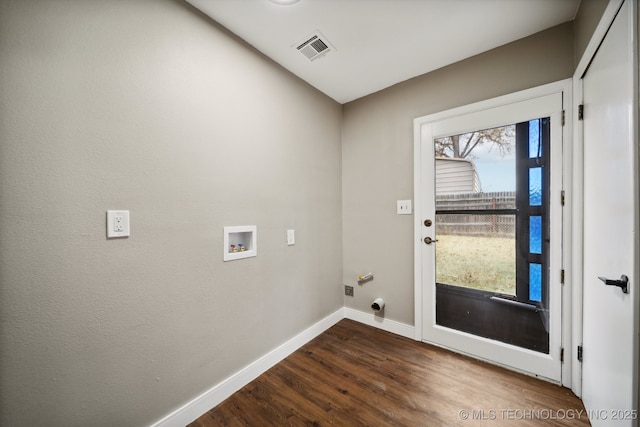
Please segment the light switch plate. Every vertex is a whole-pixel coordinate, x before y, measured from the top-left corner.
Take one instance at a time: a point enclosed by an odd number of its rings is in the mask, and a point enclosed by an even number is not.
[[[295,244],[295,230],[291,229],[290,229],[288,230],[287,231],[287,244],[290,246]]]
[[[411,200],[398,200],[397,203],[397,214],[402,215],[410,215],[412,212],[412,204]]]
[[[130,226],[129,211],[122,211],[108,210],[107,213],[107,238],[130,237]]]

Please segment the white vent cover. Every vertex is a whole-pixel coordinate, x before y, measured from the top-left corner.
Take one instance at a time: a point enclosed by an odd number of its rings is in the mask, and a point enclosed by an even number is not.
[[[323,36],[318,32],[316,32],[311,35],[307,37],[304,41],[299,43],[295,45],[297,50],[310,60],[312,61],[334,49],[324,36]]]

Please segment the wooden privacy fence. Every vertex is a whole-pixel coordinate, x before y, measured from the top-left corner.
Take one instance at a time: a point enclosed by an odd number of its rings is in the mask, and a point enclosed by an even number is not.
[[[474,236],[501,237],[515,237],[515,214],[502,215],[493,213],[487,214],[479,214],[478,210],[515,209],[515,192],[482,192],[480,193],[468,193],[442,194],[436,195],[436,233],[440,234]],[[474,211],[468,214],[459,212],[467,210]],[[457,212],[451,214],[442,212],[448,210]]]

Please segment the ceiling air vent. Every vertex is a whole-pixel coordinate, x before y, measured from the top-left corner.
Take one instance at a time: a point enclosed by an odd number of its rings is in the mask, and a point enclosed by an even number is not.
[[[300,52],[310,60],[312,61],[323,55],[327,53],[333,49],[330,43],[318,31],[308,37],[302,42],[297,45],[296,49]]]

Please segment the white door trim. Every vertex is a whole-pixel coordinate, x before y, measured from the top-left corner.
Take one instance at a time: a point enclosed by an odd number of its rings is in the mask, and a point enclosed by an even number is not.
[[[570,352],[565,347],[565,356],[575,360],[575,349],[582,344],[583,330],[583,246],[584,220],[583,216],[584,202],[584,172],[583,127],[582,121],[578,120],[578,107],[584,101],[581,81],[607,32],[614,20],[624,0],[610,0],[579,62],[572,79],[574,91],[573,104],[573,132],[576,143],[573,144],[573,173],[571,177],[573,190],[571,194],[572,236],[573,256],[571,262],[571,274],[568,278],[570,283],[574,284],[574,292],[572,304],[572,342]],[[633,66],[633,127],[632,131],[636,149],[635,157],[638,159],[638,120],[639,116],[638,101],[638,79],[637,2],[633,0],[631,4],[631,13],[634,24],[630,26],[630,38],[634,51]],[[634,312],[635,336],[634,350],[635,354],[633,359],[635,362],[633,375],[636,409],[640,408],[640,385],[639,380],[640,336],[640,292],[635,291],[632,303]],[[582,363],[573,363],[571,389],[578,396],[582,396]],[[635,204],[636,210],[640,205],[638,187],[640,187],[638,165],[640,160],[636,160],[634,174],[636,178]],[[635,277],[640,277],[640,260],[635,259]],[[635,229],[640,230],[638,212],[636,212]],[[636,254],[640,254],[638,239],[636,238]]]
[[[566,116],[567,125],[562,128],[564,148],[563,165],[563,186],[566,190],[571,180],[571,155],[572,150],[571,125],[571,115],[568,107],[572,99],[571,90],[572,79],[557,82],[464,106],[414,119],[414,312],[415,340],[423,340],[423,275],[428,273],[423,271],[422,264],[422,220],[426,218],[423,206],[423,161],[422,144],[425,137],[422,126],[448,118],[486,110],[552,94],[563,93],[563,107],[568,115]],[[562,290],[563,312],[561,329],[563,345],[571,342],[572,329],[571,324],[571,286],[565,285]],[[563,265],[565,269],[571,259],[570,254],[572,237],[569,225],[570,216],[565,215],[563,219],[563,238],[565,243],[562,250]],[[565,357],[565,362],[562,366],[562,384],[569,387],[571,380],[572,362]],[[565,212],[570,211],[565,207]],[[560,196],[555,194],[551,197]]]

